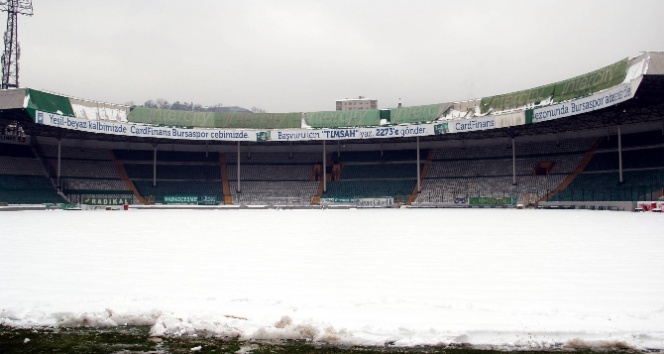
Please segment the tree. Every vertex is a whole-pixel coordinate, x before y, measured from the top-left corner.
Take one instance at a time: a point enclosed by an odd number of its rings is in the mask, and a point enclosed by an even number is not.
[[[164,99],[160,98],[158,98],[155,102],[159,109],[170,109],[170,105],[168,101]]]
[[[212,106],[208,107],[207,111],[212,112],[222,112],[224,107],[223,108],[223,104],[219,103],[216,104]]]
[[[223,112],[244,113],[266,113],[266,110],[255,106],[251,108],[251,110],[241,107],[235,106],[224,106],[221,102],[211,106],[202,106],[201,104],[192,102],[184,102],[177,100],[172,104],[163,98],[159,98],[155,100],[148,100],[142,105],[147,108],[167,109],[176,110],[206,112],[225,113]]]
[[[184,105],[179,102],[180,101],[175,101],[171,106],[170,108],[173,110],[185,110],[185,109]]]

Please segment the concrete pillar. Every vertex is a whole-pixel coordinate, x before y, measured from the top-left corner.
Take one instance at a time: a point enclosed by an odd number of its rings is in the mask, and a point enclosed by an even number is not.
[[[512,163],[513,181],[513,185],[516,185],[516,152],[515,139],[513,136],[512,141]]]
[[[157,161],[157,146],[156,143],[153,147],[153,187],[156,186],[157,173],[157,169],[156,165]]]
[[[62,140],[58,139],[57,152],[57,167],[56,184],[58,188],[61,188],[61,141]],[[18,130],[17,133],[18,135]]]
[[[240,141],[238,141],[237,144],[237,185],[236,192],[240,193],[241,191],[241,180],[240,182],[241,176],[240,172],[241,162],[240,163],[241,156]]]
[[[419,137],[416,137],[417,160],[417,193],[419,193],[421,192],[420,173],[420,150]]]
[[[619,182],[622,184],[624,182],[623,173],[623,168],[622,147],[622,140],[621,131],[621,127],[619,124],[618,129],[618,144],[619,164]]]

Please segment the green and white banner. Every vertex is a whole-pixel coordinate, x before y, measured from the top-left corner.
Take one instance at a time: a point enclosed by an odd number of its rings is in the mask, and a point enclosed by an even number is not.
[[[469,197],[469,205],[515,205],[517,200],[513,197],[505,197],[501,198],[491,197]]]
[[[518,108],[544,101],[551,98],[554,93],[555,83],[547,85],[525,90],[499,95],[482,98],[480,105],[482,113],[487,113],[491,111],[500,111]]]
[[[554,96],[554,102],[559,102],[580,97],[621,84],[626,77],[628,61],[626,58],[620,61],[589,73],[566,80],[555,83]]]
[[[200,205],[215,205],[219,204],[216,195],[202,195],[198,203]]]
[[[168,196],[164,196],[164,204],[198,204],[198,196],[194,195],[166,195]]]
[[[330,205],[334,204],[343,205],[353,205],[363,207],[388,207],[394,204],[394,197],[376,197],[374,198],[321,198],[319,202],[323,205]]]

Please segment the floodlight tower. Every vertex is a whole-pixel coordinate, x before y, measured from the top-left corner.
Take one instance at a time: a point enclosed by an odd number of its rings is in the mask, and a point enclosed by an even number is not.
[[[14,88],[18,88],[19,65],[18,61],[20,56],[20,47],[18,41],[18,14],[22,15],[33,16],[33,11],[32,0],[0,0],[0,11],[7,12],[7,27],[4,38],[4,51],[2,55],[2,89]]]

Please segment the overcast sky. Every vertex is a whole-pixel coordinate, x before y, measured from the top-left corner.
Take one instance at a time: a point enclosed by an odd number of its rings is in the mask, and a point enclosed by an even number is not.
[[[204,0],[184,2],[180,0],[33,0],[34,16],[19,18],[19,39],[22,51],[19,82],[20,86],[52,91],[72,96],[115,103],[142,103],[149,99],[161,98],[212,105],[218,103],[228,106],[259,107],[269,112],[298,112],[335,110],[335,99],[363,96],[377,99],[380,108],[394,107],[400,98],[408,106],[464,100],[525,89],[579,75],[645,51],[664,50],[664,0],[609,1],[601,0],[518,1],[366,0],[307,0]]]

